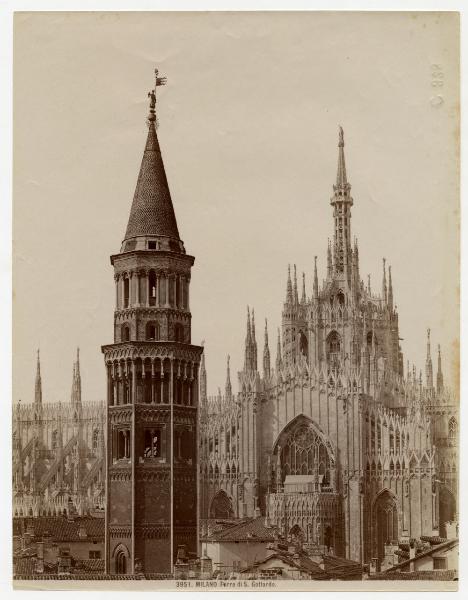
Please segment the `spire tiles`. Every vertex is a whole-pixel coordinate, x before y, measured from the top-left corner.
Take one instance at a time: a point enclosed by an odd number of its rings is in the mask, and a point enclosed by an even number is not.
[[[147,119],[148,127],[148,133],[127,227],[124,239],[123,250],[132,249],[146,249],[146,236],[160,238],[160,245],[167,245],[166,249],[183,251],[183,246],[180,240],[176,219],[156,131],[156,93],[159,86],[165,85],[166,79],[157,75],[159,71],[155,70],[155,88],[148,93],[150,100],[149,114]],[[128,244],[128,240],[135,240],[132,244]]]
[[[301,303],[304,304],[306,303],[306,293],[305,278],[305,274],[303,271],[302,276],[302,292]]]

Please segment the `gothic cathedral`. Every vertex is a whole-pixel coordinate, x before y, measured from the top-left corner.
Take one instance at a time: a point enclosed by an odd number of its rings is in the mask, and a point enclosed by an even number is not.
[[[457,477],[457,406],[449,390],[444,387],[439,348],[437,381],[434,386],[429,331],[425,381],[407,366],[406,375],[399,340],[398,314],[394,302],[391,268],[383,261],[382,289],[377,292],[360,277],[358,244],[351,236],[351,187],[346,174],[343,129],[339,131],[337,176],[330,203],[333,211],[333,242],[327,245],[327,278],[319,285],[316,256],[311,296],[307,295],[304,276],[300,298],[296,273],[288,272],[281,334],[279,330],[275,366],[271,365],[267,325],[264,332],[263,373],[259,374],[254,311],[248,312],[244,367],[238,374],[239,393],[232,394],[229,361],[225,397],[207,398],[204,358],[200,376],[200,497],[203,532],[212,518],[239,518],[263,515],[284,539],[295,541],[363,563],[382,563],[387,548],[399,542],[444,533],[444,524],[456,517]]]

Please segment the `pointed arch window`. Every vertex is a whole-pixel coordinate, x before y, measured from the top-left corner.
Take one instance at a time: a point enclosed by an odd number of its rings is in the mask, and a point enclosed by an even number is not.
[[[94,429],[92,439],[92,447],[93,451],[96,451],[98,449],[99,443],[99,429]]]
[[[52,433],[51,446],[52,450],[56,450],[58,446],[58,431],[56,430],[55,429]]]
[[[457,437],[458,427],[455,417],[451,417],[448,424],[448,437],[453,440]]]
[[[129,280],[128,276],[124,276],[124,308],[128,308],[129,306],[129,299],[130,289]]]

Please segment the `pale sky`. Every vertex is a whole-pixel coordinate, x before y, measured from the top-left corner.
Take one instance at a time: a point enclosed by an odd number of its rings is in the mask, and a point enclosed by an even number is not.
[[[373,290],[381,287],[383,256],[391,266],[404,358],[424,370],[426,327],[432,330],[434,369],[437,343],[442,345],[445,379],[455,383],[458,370],[458,26],[455,14],[361,13],[266,13],[204,14],[109,13],[16,14],[14,54],[14,400],[33,401],[36,347],[41,348],[44,401],[69,401],[75,346],[81,346],[83,401],[105,399],[105,374],[100,346],[113,341],[114,280],[109,255],[118,252],[125,230],[146,137],[147,91],[152,88],[155,65],[169,79],[158,100],[159,137],[180,233],[188,252],[196,257],[191,283],[192,343],[205,342],[209,392],[224,388],[226,355],[230,353],[233,388],[237,391],[236,372],[242,368],[247,303],[255,308],[260,367],[263,348],[263,321],[268,317],[272,362],[276,355],[276,330],[281,321],[288,262],[306,272],[307,290],[311,294],[314,255],[318,256],[319,280],[325,276],[327,238],[332,236],[332,210],[329,201],[336,172],[338,124],[344,127],[348,178],[353,188],[352,235],[359,239],[361,277],[370,273]],[[443,87],[433,87],[434,72],[443,74]],[[440,93],[442,104],[430,99]]]

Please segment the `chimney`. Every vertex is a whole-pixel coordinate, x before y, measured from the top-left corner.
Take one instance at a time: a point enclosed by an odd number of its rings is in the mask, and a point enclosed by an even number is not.
[[[414,542],[415,541],[411,541],[409,547],[409,558],[410,560],[415,558],[416,554],[416,546]],[[410,562],[409,567],[410,572],[413,572],[415,569],[414,561]]]
[[[35,572],[38,573],[43,573],[44,571],[44,546],[43,542],[37,542],[37,559],[35,565]]]
[[[446,534],[446,538],[450,540],[451,539],[456,539],[458,536],[458,523],[455,521],[449,521],[445,523]]]
[[[83,522],[80,522],[79,525],[78,531],[78,535],[80,539],[84,539],[87,538],[87,532]]]

